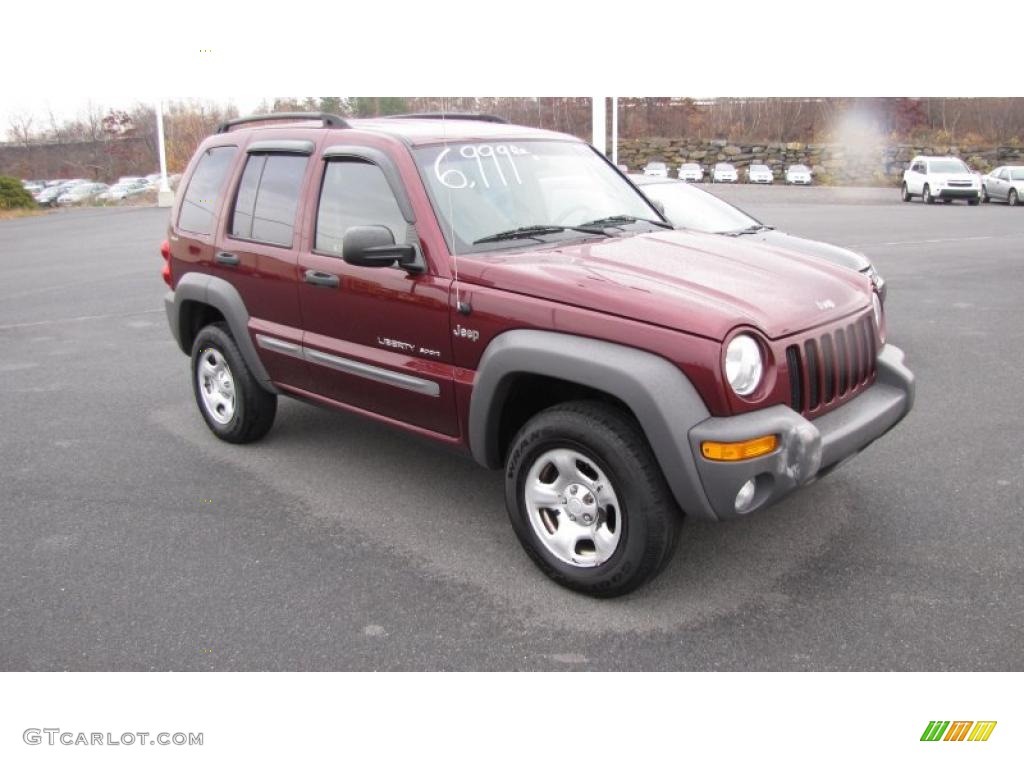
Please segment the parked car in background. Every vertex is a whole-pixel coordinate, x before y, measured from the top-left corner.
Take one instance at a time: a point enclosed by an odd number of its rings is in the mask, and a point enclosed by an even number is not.
[[[39,180],[22,180],[22,185],[25,190],[34,195],[41,191],[45,188],[45,181]]]
[[[66,191],[61,185],[47,187],[34,195],[37,204],[44,207],[49,207],[55,205],[58,197]]]
[[[748,183],[772,184],[774,180],[774,176],[772,171],[767,165],[759,164],[752,164],[747,168]]]
[[[1024,196],[1024,166],[999,166],[983,177],[981,194],[983,202],[998,201],[1005,201],[1011,206],[1018,206]]]
[[[800,164],[795,164],[788,167],[785,174],[785,184],[811,185],[812,181],[812,172],[807,166]]]
[[[675,227],[759,241],[766,245],[817,257],[861,273],[869,278],[883,302],[886,294],[886,282],[863,253],[822,242],[786,234],[764,224],[740,209],[701,189],[670,179],[655,179],[638,176],[629,176],[641,192],[656,204],[666,217]]]
[[[146,177],[138,176],[121,176],[114,185],[125,185],[132,184],[147,183]]]
[[[731,163],[719,162],[714,165],[711,176],[712,183],[737,183],[739,178],[737,170]]]
[[[144,179],[140,179],[135,181],[117,183],[101,194],[97,195],[97,200],[104,201],[118,201],[141,194],[147,191],[151,188],[148,182]]]
[[[647,176],[660,177],[668,177],[669,172],[667,164],[665,162],[657,161],[650,161],[643,167],[643,174]]]
[[[971,206],[980,204],[982,196],[981,183],[961,159],[954,157],[915,156],[910,166],[904,173],[901,188],[901,199],[905,202],[909,202],[915,197],[921,197],[924,203],[931,204],[938,200],[949,203],[956,199],[965,199]]]
[[[64,192],[57,199],[58,204],[63,205],[68,205],[84,203],[92,200],[102,193],[109,189],[108,185],[101,183],[96,183],[91,182],[83,184],[78,184]]]
[[[704,170],[701,165],[694,163],[683,163],[678,170],[678,179],[691,182],[702,182],[704,177]]]

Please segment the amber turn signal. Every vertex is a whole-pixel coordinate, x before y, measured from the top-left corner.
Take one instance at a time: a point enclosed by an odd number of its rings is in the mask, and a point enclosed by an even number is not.
[[[728,443],[706,441],[701,444],[702,453],[705,458],[716,461],[739,461],[753,458],[770,453],[778,447],[778,435],[768,435],[745,441]]]

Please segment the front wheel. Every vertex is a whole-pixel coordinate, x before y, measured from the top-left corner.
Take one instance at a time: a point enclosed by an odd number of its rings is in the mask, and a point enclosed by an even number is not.
[[[929,185],[925,184],[923,189],[922,196],[923,201],[927,204],[932,204],[935,202],[935,198],[932,196]]]
[[[987,192],[987,188],[983,185],[981,191],[981,201],[985,203],[989,203],[991,199]]]
[[[1018,193],[1015,189],[1011,189],[1008,194],[1008,206],[1015,206],[1019,205],[1019,200]]]
[[[913,196],[910,194],[906,183],[903,183],[901,189],[901,200],[904,202],[910,202]]]
[[[276,414],[277,396],[262,388],[249,369],[226,324],[214,323],[203,328],[196,336],[192,349],[192,376],[195,398],[200,411],[210,430],[220,439],[234,443],[248,443],[262,438],[272,426]]]
[[[512,526],[526,552],[549,578],[570,589],[597,597],[613,597],[631,592],[658,574],[669,561],[674,550],[680,518],[679,510],[639,425],[624,411],[598,401],[577,401],[554,406],[531,418],[514,439],[506,463],[506,503]]]

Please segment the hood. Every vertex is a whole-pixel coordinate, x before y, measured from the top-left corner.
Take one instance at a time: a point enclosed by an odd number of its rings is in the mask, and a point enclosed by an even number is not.
[[[975,174],[964,172],[959,172],[955,173],[928,173],[928,180],[937,184],[947,184],[951,182],[972,183],[976,183],[978,178]]]
[[[798,237],[774,230],[769,230],[749,236],[769,245],[824,259],[834,264],[860,272],[871,266],[871,262],[866,256],[845,248],[818,241]]]
[[[459,276],[462,281],[609,313],[719,340],[739,325],[752,325],[772,340],[814,327],[870,306],[871,283],[863,276],[819,259],[751,240],[687,231],[666,231],[534,249],[459,256]]]

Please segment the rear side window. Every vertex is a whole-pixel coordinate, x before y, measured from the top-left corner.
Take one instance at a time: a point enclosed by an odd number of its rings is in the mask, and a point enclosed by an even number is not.
[[[406,240],[407,223],[402,214],[394,194],[383,172],[377,165],[365,161],[345,159],[328,162],[323,181],[317,218],[315,249],[330,254],[341,255],[344,234],[352,226],[383,225],[390,229],[397,243],[402,243]]]
[[[295,216],[302,181],[308,161],[307,156],[287,154],[251,154],[247,161],[237,194],[229,233],[234,237],[277,245],[290,246],[293,240]]]
[[[182,203],[178,223],[179,229],[198,234],[211,234],[213,227],[213,221],[218,209],[218,196],[237,149],[232,146],[210,148],[201,157],[189,182]]]

